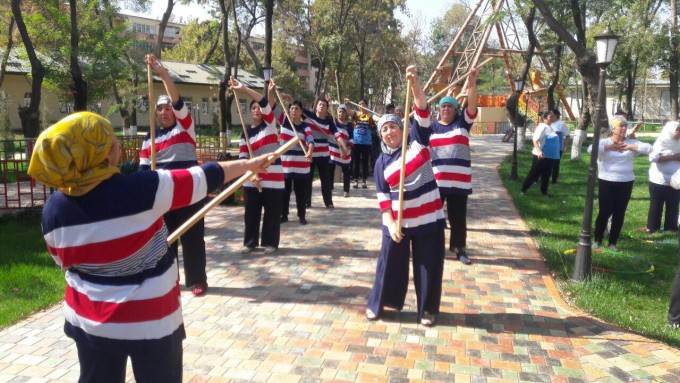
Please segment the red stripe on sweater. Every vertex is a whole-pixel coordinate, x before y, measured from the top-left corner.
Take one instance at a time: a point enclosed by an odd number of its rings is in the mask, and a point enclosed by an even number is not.
[[[122,303],[116,303],[90,300],[88,296],[79,292],[67,285],[65,296],[65,302],[80,316],[99,323],[132,323],[152,321],[163,319],[177,310],[180,304],[179,299],[180,291],[179,284],[177,283],[172,289],[162,296],[150,299],[129,301]]]
[[[74,246],[58,248],[47,246],[50,253],[60,258],[62,267],[70,267],[83,264],[107,264],[119,261],[134,253],[147,244],[154,235],[163,228],[163,218],[161,217],[145,230],[121,237],[110,240],[78,246]]]
[[[174,183],[173,190],[173,197],[170,209],[171,210],[190,205],[193,194],[194,184],[193,186],[194,180],[192,175],[188,170],[182,169],[170,171]]]
[[[430,146],[435,147],[445,146],[449,145],[458,144],[469,146],[469,137],[462,135],[454,135],[450,137],[432,137],[431,135],[430,142]]]

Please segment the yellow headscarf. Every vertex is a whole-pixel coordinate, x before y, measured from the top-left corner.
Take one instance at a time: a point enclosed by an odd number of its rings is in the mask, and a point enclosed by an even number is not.
[[[120,172],[117,167],[109,165],[106,159],[110,152],[112,145],[114,133],[109,121],[97,114],[88,112],[78,112],[70,115],[51,126],[40,134],[36,142],[29,166],[28,174],[38,181],[55,188],[70,196],[80,196],[85,194],[103,181]]]

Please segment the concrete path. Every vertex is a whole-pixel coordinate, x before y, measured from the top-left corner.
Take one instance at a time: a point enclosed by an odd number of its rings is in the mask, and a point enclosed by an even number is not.
[[[512,147],[500,141],[501,136],[474,136],[473,141],[474,190],[469,207],[469,252],[474,263],[469,267],[447,258],[444,278],[442,310],[437,327],[428,328],[415,324],[415,295],[411,287],[403,312],[388,311],[379,322],[367,322],[364,317],[364,306],[372,283],[380,242],[380,221],[373,189],[351,189],[351,198],[343,198],[336,184],[334,210],[323,209],[317,183],[308,226],[300,226],[292,213],[290,222],[283,225],[281,247],[277,253],[265,256],[261,250],[244,256],[236,252],[242,241],[243,220],[241,207],[218,207],[206,219],[210,291],[207,296],[195,298],[187,290],[182,293],[185,323],[189,335],[184,344],[184,382],[588,382],[680,382],[680,351],[593,320],[568,307],[559,296],[551,278],[496,173],[496,166]],[[63,335],[60,307],[53,308],[0,332],[0,382],[76,382],[79,370],[73,342]]]

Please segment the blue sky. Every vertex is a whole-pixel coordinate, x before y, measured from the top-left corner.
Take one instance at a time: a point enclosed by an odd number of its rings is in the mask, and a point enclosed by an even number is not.
[[[428,23],[434,18],[442,15],[446,10],[456,0],[407,0],[407,6],[414,17],[420,13],[423,17],[427,19]],[[187,17],[188,14],[191,17],[196,17],[202,20],[208,18],[207,13],[195,5],[191,6],[185,6],[177,3],[172,11],[175,16],[175,20],[178,20],[180,16]],[[152,4],[152,8],[150,12],[146,14],[137,14],[141,16],[157,19],[161,18],[168,1],[160,0],[153,0]],[[398,16],[405,26],[409,26],[406,16],[400,13]],[[127,13],[133,13],[128,11],[123,11]],[[185,19],[184,22],[190,21]]]

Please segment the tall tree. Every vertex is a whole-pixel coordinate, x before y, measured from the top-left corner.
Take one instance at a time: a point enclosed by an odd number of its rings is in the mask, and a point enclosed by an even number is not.
[[[79,61],[79,46],[80,32],[78,28],[78,16],[77,7],[78,1],[73,0],[69,1],[70,29],[70,71],[72,79],[72,82],[69,88],[74,101],[74,111],[87,111],[87,82],[84,81]]]
[[[32,40],[28,33],[24,20],[21,7],[21,0],[11,0],[11,4],[12,14],[19,32],[31,65],[31,76],[32,80],[31,87],[31,100],[28,107],[22,106],[19,107],[19,113],[22,125],[23,134],[27,138],[33,138],[37,137],[40,131],[40,116],[39,107],[41,100],[42,85],[45,74],[45,69],[42,63],[37,56]]]
[[[669,76],[670,86],[669,90],[671,103],[671,115],[674,119],[679,116],[680,112],[678,101],[678,84],[680,77],[679,73],[680,57],[677,17],[677,0],[670,0],[671,10],[670,19],[671,23],[670,30],[670,40],[669,49],[670,53],[669,60]]]
[[[11,51],[13,47],[13,34],[15,23],[14,18],[10,17],[7,35],[7,43],[1,59],[0,60],[0,87],[2,87],[6,70],[7,65]]]

